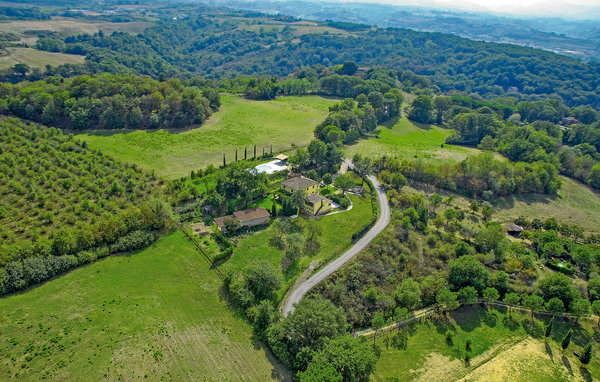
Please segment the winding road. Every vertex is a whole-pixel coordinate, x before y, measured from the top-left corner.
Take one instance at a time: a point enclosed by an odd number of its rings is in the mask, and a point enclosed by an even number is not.
[[[381,233],[390,221],[390,209],[385,191],[374,175],[366,176],[372,183],[375,188],[379,205],[380,214],[374,226],[348,250],[335,260],[330,263],[311,277],[295,287],[290,294],[286,301],[284,308],[283,315],[286,316],[294,311],[296,305],[308,291],[335,272],[341,267],[360,253],[377,235]]]

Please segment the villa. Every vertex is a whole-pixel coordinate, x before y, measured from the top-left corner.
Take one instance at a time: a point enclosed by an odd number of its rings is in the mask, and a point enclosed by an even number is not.
[[[312,193],[307,196],[305,200],[303,209],[308,213],[312,215],[318,215],[326,213],[330,211],[333,207],[333,202],[329,199],[316,193]]]
[[[282,190],[290,194],[296,191],[301,190],[305,191],[308,194],[312,194],[317,192],[319,186],[318,182],[308,178],[301,176],[297,177],[291,178],[281,182]]]

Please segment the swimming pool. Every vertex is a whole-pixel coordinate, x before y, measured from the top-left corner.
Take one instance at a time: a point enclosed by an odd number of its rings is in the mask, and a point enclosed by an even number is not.
[[[289,167],[285,161],[275,160],[269,162],[258,165],[255,168],[258,173],[263,173],[272,174],[279,171],[285,170]]]

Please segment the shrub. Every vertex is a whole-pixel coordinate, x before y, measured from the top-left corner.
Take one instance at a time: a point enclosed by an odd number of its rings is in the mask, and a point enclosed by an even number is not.
[[[139,231],[134,231],[118,239],[114,244],[110,246],[110,252],[113,253],[129,251],[140,249],[145,247],[149,245],[155,241],[157,237],[153,232],[144,231],[138,230]]]

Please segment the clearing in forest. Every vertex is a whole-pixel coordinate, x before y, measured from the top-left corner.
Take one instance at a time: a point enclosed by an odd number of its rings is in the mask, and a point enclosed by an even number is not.
[[[444,143],[451,130],[436,126],[416,123],[406,118],[401,118],[378,128],[379,136],[375,138],[361,140],[357,143],[346,148],[349,158],[356,153],[373,157],[383,156],[394,157],[402,159],[409,159],[420,158],[437,161],[448,160],[459,161],[474,153],[478,154],[479,150],[459,146],[449,145]]]
[[[248,148],[248,157],[253,156],[253,147],[257,144],[257,155],[261,155],[263,151],[270,152],[272,146],[273,152],[290,149],[293,144],[304,147],[313,137],[313,130],[327,115],[329,106],[337,101],[316,96],[297,96],[283,97],[268,101],[248,100],[238,96],[222,95],[220,109],[202,126],[184,131],[132,131],[88,132],[78,136],[87,141],[89,145],[123,161],[135,163],[148,170],[154,169],[157,174],[169,178],[176,178],[211,164],[221,165],[225,153],[227,162],[234,161],[236,149],[239,159],[243,159],[244,147]]]
[[[16,64],[23,63],[29,65],[30,67],[43,68],[47,65],[56,66],[64,64],[83,64],[84,62],[85,56],[53,52],[42,51],[31,48],[20,48],[10,47],[5,49],[8,51],[8,55],[0,57],[0,69],[8,69]]]

